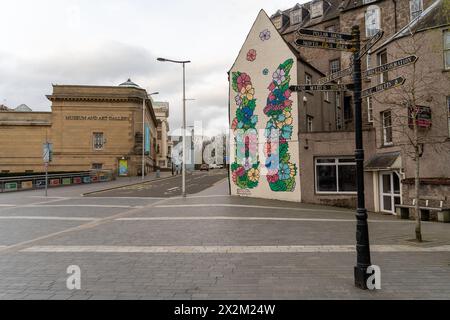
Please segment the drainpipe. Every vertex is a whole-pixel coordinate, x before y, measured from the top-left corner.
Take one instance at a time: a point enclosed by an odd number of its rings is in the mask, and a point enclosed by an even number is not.
[[[394,5],[394,29],[395,27],[394,33],[397,33],[397,0],[392,0]]]

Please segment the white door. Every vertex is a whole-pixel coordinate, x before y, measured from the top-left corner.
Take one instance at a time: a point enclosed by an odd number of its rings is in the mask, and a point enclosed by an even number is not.
[[[399,174],[396,172],[381,172],[380,175],[380,197],[381,211],[384,212],[395,214],[395,205],[401,204],[401,183]]]

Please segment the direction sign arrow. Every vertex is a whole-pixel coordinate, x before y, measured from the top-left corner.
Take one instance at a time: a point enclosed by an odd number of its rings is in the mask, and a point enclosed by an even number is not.
[[[347,76],[351,75],[353,71],[353,68],[351,67],[346,69],[345,69],[331,74],[326,77],[322,78],[317,81],[317,84],[325,84],[344,77]]]
[[[291,86],[289,87],[290,91],[294,92],[309,91],[342,91],[349,90],[348,86],[346,85],[339,85],[335,84],[325,85],[319,85],[315,84],[313,85],[301,85]]]
[[[406,79],[402,77],[400,77],[393,80],[388,81],[377,86],[362,91],[361,96],[363,98],[368,97],[377,93],[399,86],[403,85],[405,83]]]
[[[297,32],[301,35],[313,36],[314,37],[326,38],[336,40],[348,41],[352,41],[354,37],[350,34],[344,34],[340,33],[330,32],[319,30],[306,29],[300,28]]]
[[[418,57],[413,55],[408,57],[397,60],[390,63],[385,64],[368,70],[363,73],[364,78],[365,77],[370,77],[374,75],[378,74],[392,70],[411,64],[417,61]]]
[[[365,43],[360,50],[360,51],[358,55],[358,59],[361,59],[384,35],[384,31],[380,30],[376,34]]]
[[[320,41],[314,41],[301,39],[297,39],[295,42],[296,45],[306,47],[318,48],[327,49],[338,50],[349,51],[353,48],[353,44],[343,43],[328,42]]]

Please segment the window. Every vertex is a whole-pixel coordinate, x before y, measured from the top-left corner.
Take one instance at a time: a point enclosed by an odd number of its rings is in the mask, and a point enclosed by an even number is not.
[[[95,133],[93,133],[93,146],[94,150],[103,150],[104,146],[104,134],[99,132]]]
[[[324,101],[329,102],[330,102],[329,96],[329,92],[327,91],[326,91],[322,94],[324,94]]]
[[[373,123],[374,122],[373,115],[373,104],[372,97],[368,97],[367,99],[368,121],[369,123]]]
[[[448,121],[449,137],[450,135],[450,96],[448,96],[447,99],[447,103],[448,117]]]
[[[160,140],[162,139],[162,132],[163,131],[159,130],[157,132],[157,139]]]
[[[159,161],[158,166],[160,167],[164,167],[162,168],[166,167],[166,162],[164,161]]]
[[[450,69],[450,30],[444,32],[444,51],[445,69],[448,70]]]
[[[371,65],[371,51],[370,49],[367,53],[366,57],[366,61],[367,67],[366,69],[370,69]]]
[[[329,64],[330,66],[330,73],[334,73],[340,71],[341,68],[340,63],[340,59],[334,59],[336,60],[331,60]]]
[[[103,166],[103,164],[99,163],[96,163],[92,164],[92,169],[95,170],[102,170]]]
[[[337,26],[335,25],[329,25],[331,26],[327,26],[325,29],[326,31],[331,32],[337,32],[338,30]]]
[[[282,17],[281,15],[277,17],[273,20],[273,22],[274,24],[277,29],[281,29],[282,27]]]
[[[371,37],[375,35],[380,29],[380,8],[377,6],[373,5],[368,7],[365,16],[366,33],[366,37]]]
[[[378,54],[378,65],[380,66],[384,64],[387,64],[387,54],[386,50],[385,50]],[[388,81],[388,72],[383,72],[385,73],[380,74],[380,84],[385,82]]]
[[[302,22],[302,9],[295,9],[297,10],[293,10],[290,15],[291,17],[291,24],[297,24]]]
[[[356,183],[356,161],[352,158],[317,158],[315,162],[316,188],[316,193],[356,193],[357,189]]]
[[[423,0],[410,0],[410,16],[411,20],[413,20],[418,17],[422,13],[423,9]]]
[[[314,18],[319,17],[323,15],[323,1],[321,0],[317,0],[319,1],[314,1],[311,5],[311,18]]]
[[[391,111],[386,111],[382,113],[382,117],[383,137],[383,145],[388,146],[393,144],[393,135],[392,124]]]
[[[307,132],[313,132],[313,117],[311,116],[307,116]]]

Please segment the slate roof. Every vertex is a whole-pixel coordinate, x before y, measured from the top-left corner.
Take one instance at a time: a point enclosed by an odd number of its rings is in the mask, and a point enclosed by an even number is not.
[[[389,153],[377,154],[370,159],[367,163],[365,167],[365,169],[373,170],[376,169],[387,169],[392,168],[392,167],[396,161],[400,156],[400,152],[391,152],[393,153]]]

